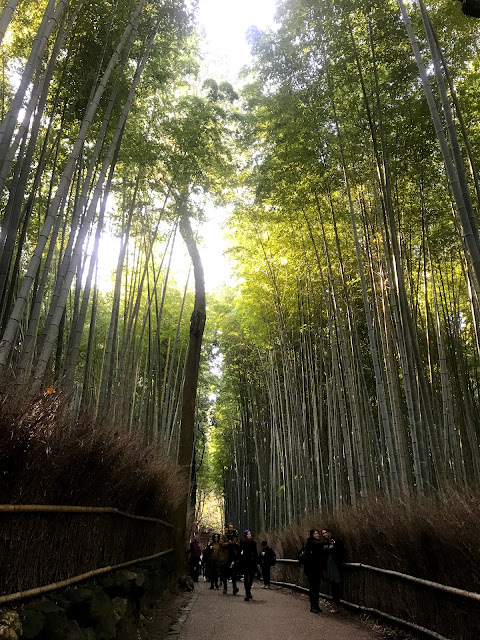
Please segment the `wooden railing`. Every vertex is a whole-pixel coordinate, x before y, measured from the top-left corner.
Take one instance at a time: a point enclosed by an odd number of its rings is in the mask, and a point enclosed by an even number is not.
[[[112,507],[100,507],[57,505],[8,505],[0,505],[0,516],[3,521],[3,531],[6,527],[5,519],[12,515],[31,514],[41,516],[69,514],[74,515],[102,515],[113,516],[130,521],[137,521],[158,526],[162,529],[171,531],[170,534],[159,537],[155,534],[150,536],[154,541],[158,550],[157,540],[171,543],[160,551],[125,561],[102,566],[40,586],[21,590],[0,596],[0,605],[53,591],[112,571],[148,561],[154,560],[173,552],[172,543],[172,537],[174,526],[170,523],[158,518],[137,515],[121,511]],[[12,570],[9,554],[3,554],[2,563],[2,571]],[[50,541],[44,530],[38,536],[43,545],[48,545]],[[132,532],[128,527],[118,534],[125,538],[132,537]],[[121,554],[127,545],[124,538],[119,545]],[[18,525],[18,539],[21,538],[22,528]],[[59,561],[67,562],[60,553]],[[103,543],[102,539],[98,539],[99,545]],[[32,527],[28,533],[31,535]],[[77,570],[82,567],[77,566]]]
[[[468,638],[475,639],[479,637],[478,631],[480,594],[423,579],[396,571],[381,568],[361,563],[350,562],[343,565],[345,571],[344,590],[352,594],[359,593],[359,588],[352,588],[350,572],[376,575],[384,577],[396,584],[395,588],[399,591],[399,582],[436,592],[438,598],[440,594],[471,603],[469,607],[463,609],[465,619],[469,615],[471,606],[476,604],[471,611],[476,613],[475,619],[471,621]],[[407,620],[399,615],[395,615],[391,612],[384,611],[374,606],[368,606],[368,600],[376,600],[376,595],[381,589],[374,589],[375,593],[369,592],[364,578],[362,587],[363,595],[360,602],[351,598],[342,600],[342,604],[362,612],[371,613],[402,626],[415,630],[438,640],[467,639],[463,625],[462,620],[458,620],[459,614],[458,604],[451,608],[457,612],[457,621],[450,620],[449,608],[445,607],[443,621],[449,622],[451,627],[455,627],[455,623],[460,623],[457,631],[453,630],[449,637],[437,630],[428,628],[412,620]],[[297,560],[279,558],[277,562],[280,566],[272,582],[278,585],[292,588],[308,593],[305,580],[297,580],[293,583],[276,579],[282,570],[280,565],[289,566],[296,573],[303,567]],[[426,607],[429,603],[425,601],[417,603],[421,607]],[[330,594],[320,593],[321,597],[331,599]],[[411,593],[410,597],[415,599],[415,594]],[[406,594],[402,593],[402,597]]]
[[[11,594],[0,596],[0,605],[4,604],[8,602],[16,601],[30,597],[39,595],[69,586],[78,583],[96,576],[144,562],[156,559],[173,552],[173,548],[145,557],[139,558],[126,562],[111,566],[104,567],[81,574],[68,579],[39,587]]]
[[[18,505],[8,504],[6,505],[0,505],[0,512],[11,513],[99,513],[112,514],[136,520],[147,521],[158,523],[170,528],[174,528],[172,524],[160,519],[132,514],[124,512],[112,507],[94,507],[59,505]]]

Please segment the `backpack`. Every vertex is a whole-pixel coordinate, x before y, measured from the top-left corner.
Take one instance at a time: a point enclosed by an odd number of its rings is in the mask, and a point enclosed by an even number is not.
[[[306,549],[304,545],[299,551],[297,555],[297,559],[300,564],[303,565],[306,563],[307,558]]]
[[[276,554],[274,550],[272,549],[271,548],[270,559],[270,566],[274,566],[275,565],[277,560],[276,558]]]

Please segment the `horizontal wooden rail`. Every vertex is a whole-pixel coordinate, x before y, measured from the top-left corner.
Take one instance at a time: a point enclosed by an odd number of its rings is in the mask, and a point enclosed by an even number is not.
[[[361,563],[344,563],[344,567],[359,569],[364,569],[370,571],[392,576],[407,581],[413,582],[430,588],[477,601],[480,601],[480,594],[449,586],[438,583],[395,571],[384,569]],[[290,559],[277,559],[277,563],[292,564],[300,564],[298,560]]]
[[[24,599],[66,587],[96,576],[139,563],[153,560],[173,552],[173,548],[145,557],[136,559],[116,565],[104,567],[90,571],[62,581],[16,593],[0,596],[0,604]]]
[[[434,589],[473,600],[480,601],[480,594],[438,583],[395,571],[391,570],[383,569],[373,566],[360,563],[345,563],[344,566],[352,568],[365,569],[369,571],[390,575],[401,579],[423,585]]]
[[[0,513],[32,513],[36,512],[45,513],[103,513],[116,515],[132,519],[157,523],[173,529],[174,525],[160,519],[149,517],[136,515],[121,511],[112,507],[96,507],[57,505],[27,505],[5,504],[0,506]]]

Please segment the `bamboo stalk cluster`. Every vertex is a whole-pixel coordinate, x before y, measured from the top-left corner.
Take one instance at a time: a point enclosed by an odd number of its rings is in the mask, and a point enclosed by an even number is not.
[[[188,293],[188,278],[181,284],[172,281],[171,263],[178,244],[178,216],[167,152],[171,143],[157,127],[182,76],[174,71],[189,29],[189,17],[182,2],[119,1],[102,10],[82,0],[50,0],[45,3],[7,3],[0,20],[0,37],[5,36],[2,115],[0,130],[0,177],[2,222],[0,240],[0,371],[9,385],[13,374],[20,389],[39,394],[47,387],[72,398],[73,416],[84,410],[93,413],[99,422],[113,419],[160,449],[161,453],[176,460],[181,408],[181,397],[188,338],[188,319],[183,312],[194,304]],[[120,247],[113,293],[102,293],[100,279],[104,234],[117,236]],[[10,70],[21,69],[17,86]]]
[[[401,3],[371,3],[354,8],[342,1],[333,7],[291,1],[280,31],[260,34],[255,42],[257,84],[248,89],[253,113],[247,126],[257,137],[249,180],[257,186],[251,205],[239,205],[233,217],[241,298],[231,302],[236,314],[223,323],[220,343],[225,355],[226,382],[218,400],[218,433],[231,439],[219,452],[224,475],[227,518],[256,530],[275,529],[316,510],[328,511],[381,495],[395,500],[412,492],[430,496],[446,486],[479,484],[479,293],[477,217],[480,199],[475,158],[479,148],[478,131],[464,123],[456,84],[444,52],[448,49],[466,90],[479,84],[467,71],[478,64],[478,37],[465,25],[462,37],[474,45],[461,59],[446,28],[443,2],[428,12],[422,2],[407,11]],[[433,28],[436,21],[446,41],[442,48]]]

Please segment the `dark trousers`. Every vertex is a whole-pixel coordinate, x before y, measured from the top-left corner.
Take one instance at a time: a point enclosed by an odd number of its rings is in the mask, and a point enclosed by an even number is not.
[[[221,579],[223,583],[224,590],[226,590],[229,576],[232,580],[232,585],[234,592],[237,586],[236,584],[237,576],[236,569],[235,565],[231,568],[228,563],[221,566]]]
[[[203,562],[203,573],[204,577],[208,580],[210,580],[211,566],[211,564],[208,560],[207,562]]]
[[[256,569],[256,567],[252,568],[245,568],[244,573],[244,582],[245,592],[246,596],[252,597],[251,596],[251,587],[253,583],[254,578]]]
[[[190,574],[194,581],[198,583],[198,579],[200,572],[200,563],[199,559],[193,557],[190,561]]]
[[[319,600],[320,584],[321,576],[320,572],[308,572],[307,576],[309,587],[309,596],[311,608],[315,609],[319,607]]]
[[[218,586],[219,576],[218,567],[214,565],[210,565],[210,579],[211,585],[212,587],[217,586]]]
[[[265,587],[270,585],[271,573],[271,566],[269,565],[264,564],[263,566],[262,564],[262,576]]]
[[[335,604],[340,604],[341,594],[341,584],[340,582],[336,582],[330,581],[330,585],[331,589],[332,599]]]

